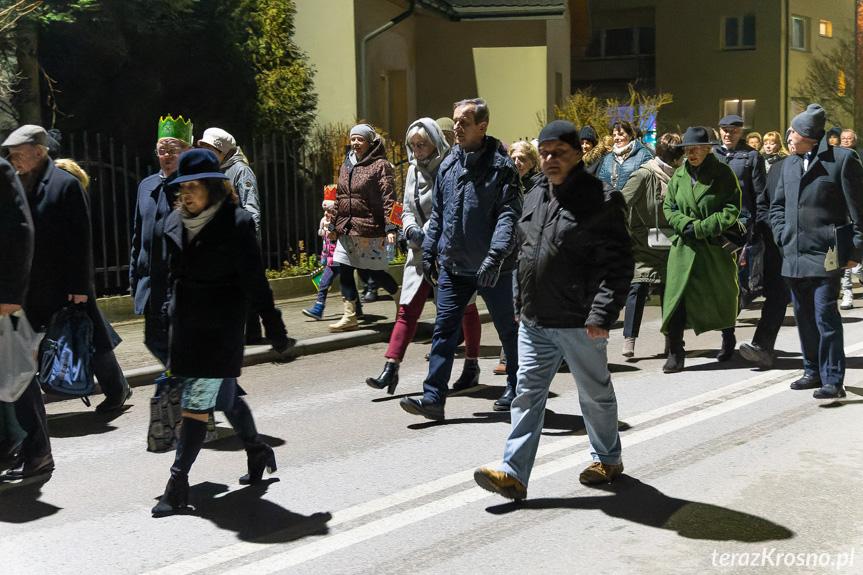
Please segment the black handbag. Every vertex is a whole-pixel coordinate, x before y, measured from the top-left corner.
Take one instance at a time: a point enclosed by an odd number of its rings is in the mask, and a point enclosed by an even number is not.
[[[717,237],[711,239],[712,243],[720,247],[729,254],[733,255],[740,251],[746,244],[746,227],[737,219],[732,226],[725,230]]]

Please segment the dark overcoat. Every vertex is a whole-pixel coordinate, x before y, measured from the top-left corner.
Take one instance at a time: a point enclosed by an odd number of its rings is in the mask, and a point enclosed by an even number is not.
[[[166,219],[173,209],[174,195],[167,185],[173,177],[166,178],[159,173],[145,178],[138,186],[129,272],[130,288],[136,314],[141,315],[148,313],[158,314],[161,310],[168,290],[167,279],[168,273],[164,242],[164,228]]]
[[[6,304],[23,305],[33,253],[33,223],[24,191],[13,167],[6,160],[0,159],[0,303]]]
[[[38,330],[46,329],[53,314],[68,304],[68,294],[87,295],[88,300],[84,307],[93,324],[93,342],[97,355],[113,349],[104,318],[98,307],[95,293],[89,201],[88,197],[77,179],[69,173],[56,167],[52,159],[47,158],[41,179],[26,193],[34,225],[34,252],[28,289],[24,309],[30,323]]]
[[[241,372],[245,339],[244,334],[247,309],[273,309],[273,297],[265,274],[252,215],[227,199],[213,217],[189,243],[180,212],[172,211],[165,223],[165,240],[168,255],[170,294],[168,304],[170,355],[168,367],[175,375],[187,377],[214,378],[238,377]],[[265,323],[268,337],[279,339],[287,336],[279,315],[280,331],[276,331]]]
[[[863,255],[863,167],[854,150],[830,146],[823,138],[804,175],[802,156],[794,154],[785,159],[779,167],[781,175],[770,205],[769,217],[774,238],[783,254],[782,276],[795,278],[816,277],[838,277],[845,272],[841,269],[827,271],[824,266],[827,251],[833,244],[833,228],[854,221],[853,248],[850,255],[851,260],[860,262]],[[846,262],[840,262],[841,268]]]

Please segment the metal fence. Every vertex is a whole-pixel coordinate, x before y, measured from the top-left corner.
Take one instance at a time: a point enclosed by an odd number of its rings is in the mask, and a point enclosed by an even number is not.
[[[305,149],[302,144],[283,135],[255,136],[251,142],[242,147],[257,178],[261,205],[261,247],[265,265],[269,269],[280,269],[284,264],[297,265],[303,259],[301,254],[319,254],[322,246],[317,232],[322,212],[323,186],[333,183],[338,166]],[[61,157],[73,158],[88,174],[91,180],[89,187],[94,261],[96,276],[96,291],[98,296],[128,293],[128,274],[138,182],[159,170],[155,156],[140,157],[130,152],[128,147],[109,136],[82,132],[64,135]],[[403,151],[398,145],[388,144],[388,156],[395,164],[397,189],[401,198],[407,165]]]

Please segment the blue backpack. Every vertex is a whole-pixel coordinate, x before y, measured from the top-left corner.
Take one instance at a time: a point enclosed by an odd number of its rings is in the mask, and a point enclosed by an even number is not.
[[[70,305],[56,311],[52,317],[47,331],[40,348],[40,360],[37,378],[44,392],[56,392],[81,398],[85,405],[90,406],[88,396],[94,392],[94,379],[92,369],[93,343],[93,324],[86,312],[83,304]]]

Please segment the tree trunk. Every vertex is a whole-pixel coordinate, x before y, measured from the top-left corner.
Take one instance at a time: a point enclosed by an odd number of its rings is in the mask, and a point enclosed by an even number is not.
[[[32,18],[26,17],[18,21],[15,31],[16,57],[22,78],[17,87],[17,92],[13,98],[13,105],[17,112],[19,124],[41,124],[40,68],[38,58],[38,31],[36,22]]]

